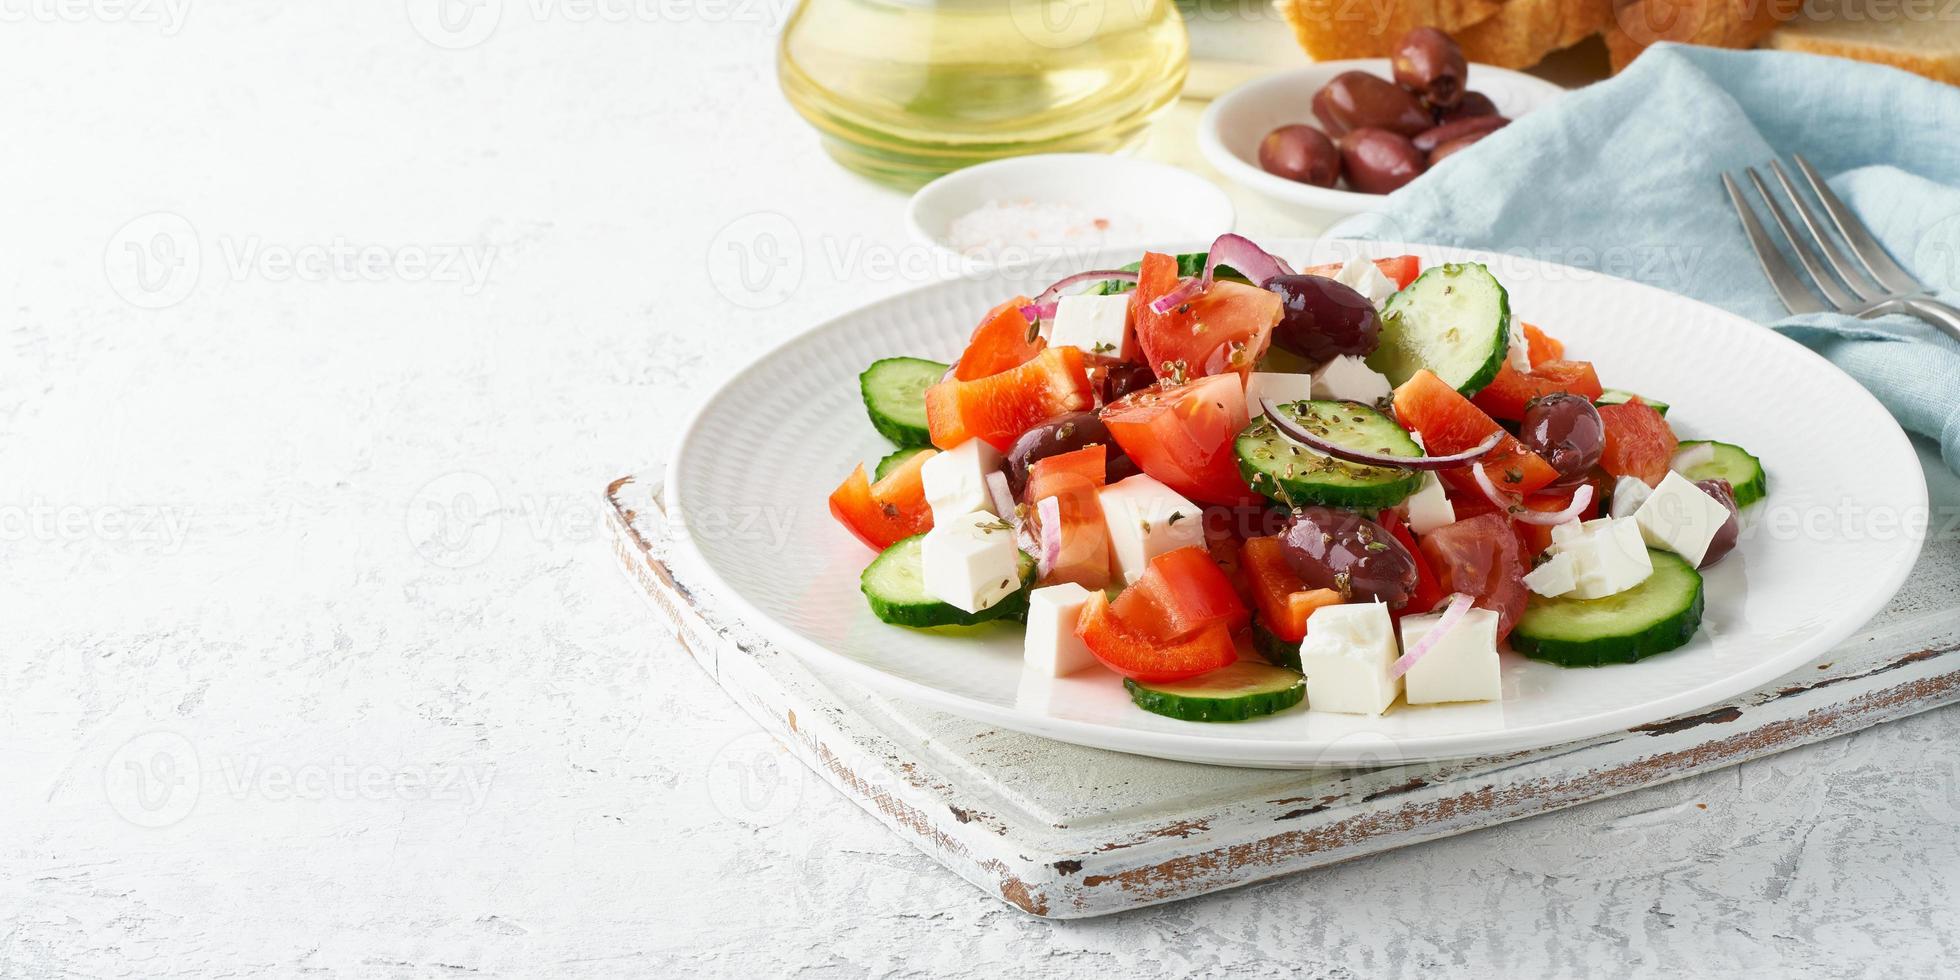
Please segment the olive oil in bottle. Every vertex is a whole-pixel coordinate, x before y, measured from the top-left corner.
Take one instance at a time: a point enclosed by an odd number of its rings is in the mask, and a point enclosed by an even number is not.
[[[1036,152],[1108,152],[1136,142],[1152,115],[1175,99],[1185,80],[1189,47],[1184,25],[1171,0],[803,0],[783,31],[778,60],[780,82],[791,104],[821,131],[828,152],[849,168],[888,182],[909,186],[971,163]]]

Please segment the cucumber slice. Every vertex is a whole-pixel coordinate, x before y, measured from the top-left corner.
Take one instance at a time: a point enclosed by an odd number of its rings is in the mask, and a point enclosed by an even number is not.
[[[860,387],[866,409],[874,428],[892,442],[902,447],[925,447],[931,444],[924,399],[925,389],[939,382],[950,366],[944,364],[909,356],[877,360],[860,375]]]
[[[1300,652],[1300,642],[1283,640],[1257,621],[1252,626],[1252,639],[1255,650],[1273,665],[1297,671],[1301,669]]]
[[[1654,571],[1642,584],[1619,594],[1599,599],[1544,598],[1534,594],[1509,639],[1513,648],[1524,655],[1570,667],[1632,662],[1685,645],[1699,627],[1703,610],[1702,577],[1689,563],[1674,554],[1648,549]]]
[[[1124,683],[1134,703],[1145,710],[1179,720],[1205,722],[1240,721],[1277,712],[1301,703],[1305,696],[1304,678],[1299,672],[1250,661],[1242,661],[1183,681],[1147,684],[1126,678]]]
[[[1182,279],[1202,276],[1209,252],[1196,252],[1177,254],[1178,274]],[[1129,292],[1135,289],[1135,284],[1116,280],[1109,280],[1098,284],[1092,293],[1102,295],[1109,295]],[[1227,266],[1222,266],[1214,272],[1216,277],[1251,284],[1242,274]],[[1120,267],[1122,271],[1135,272],[1140,270],[1140,261]]]
[[[1642,402],[1655,409],[1661,416],[1665,417],[1669,408],[1669,404],[1645,396],[1617,389],[1605,389],[1595,401],[1596,405],[1624,404],[1638,396]]]
[[[1723,479],[1728,481],[1733,488],[1737,508],[1745,507],[1765,497],[1767,488],[1766,474],[1759,459],[1738,446],[1710,440],[1693,440],[1680,443],[1680,449],[1687,449],[1700,445],[1711,445],[1714,449],[1714,459],[1688,468],[1682,475],[1690,480]]]
[[[1263,415],[1241,432],[1235,443],[1241,473],[1251,487],[1288,508],[1313,504],[1372,511],[1396,505],[1420,488],[1422,481],[1420,472],[1357,464],[1331,458],[1284,438]],[[1403,428],[1374,408],[1350,401],[1316,400],[1283,404],[1280,409],[1310,430],[1340,445],[1401,456],[1418,457],[1424,453]]]
[[[876,617],[889,624],[917,628],[977,625],[988,621],[1025,615],[1031,585],[1035,577],[1035,561],[1023,553],[1021,557],[1022,587],[992,606],[975,613],[969,613],[926,594],[923,583],[922,534],[902,539],[886,549],[866,567],[861,575],[861,589]]]
[[[923,451],[921,447],[905,447],[897,450],[880,459],[875,465],[872,479],[876,481],[884,478],[892,471],[915,455]]]
[[[1510,316],[1507,292],[1480,262],[1434,266],[1388,300],[1383,309],[1380,345],[1366,362],[1398,387],[1421,369],[1428,369],[1465,396],[1472,396],[1496,376],[1508,353]]]

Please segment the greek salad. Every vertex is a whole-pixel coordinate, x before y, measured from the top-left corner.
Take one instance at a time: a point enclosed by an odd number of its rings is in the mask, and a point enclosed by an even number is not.
[[[896,447],[870,469],[860,464],[828,499],[835,521],[875,552],[860,579],[871,613],[893,627],[933,630],[1025,629],[1025,669],[1056,677],[1099,665],[1119,675],[1138,708],[1190,722],[1239,721],[1293,708],[1378,715],[1395,706],[1501,700],[1501,650],[1571,668],[1633,662],[1683,646],[1701,625],[1704,569],[1734,549],[1742,511],[1767,493],[1763,465],[1738,445],[1677,439],[1664,401],[1604,387],[1593,363],[1569,356],[1559,339],[1514,315],[1506,288],[1480,263],[1423,267],[1414,255],[1295,268],[1241,236],[1223,235],[1204,254],[1147,253],[1129,268],[1086,271],[986,311],[953,365],[902,355],[873,362],[859,379],[870,424]]]

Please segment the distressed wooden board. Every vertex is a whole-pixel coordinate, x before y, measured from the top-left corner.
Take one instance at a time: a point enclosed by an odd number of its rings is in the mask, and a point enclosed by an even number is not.
[[[823,778],[893,830],[981,889],[1035,915],[1060,918],[1088,917],[1185,898],[1570,806],[1815,742],[1960,700],[1960,545],[1937,533],[1905,589],[1861,633],[1795,674],[1708,710],[1592,740],[1492,758],[1383,766],[1369,769],[1297,771],[1238,769],[1148,759],[1049,741],[892,701],[826,674],[775,648],[690,585],[690,570],[664,546],[658,471],[618,479],[606,491],[618,559],[686,650],[757,721]],[[1953,511],[1960,489],[1934,459],[1929,466],[1937,513]]]

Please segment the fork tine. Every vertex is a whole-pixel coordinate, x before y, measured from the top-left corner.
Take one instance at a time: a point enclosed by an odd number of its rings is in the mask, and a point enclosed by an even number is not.
[[[1793,183],[1779,161],[1772,159],[1770,168],[1778,183],[1789,198],[1801,222],[1810,233],[1820,252],[1825,263],[1860,300],[1868,303],[1886,297],[1886,291],[1866,277],[1840,252],[1831,235],[1822,225],[1811,207]]]
[[[1894,293],[1923,293],[1926,289],[1907,272],[1897,265],[1860,220],[1827,185],[1807,160],[1800,154],[1793,154],[1793,160],[1850,249],[1876,280]]]
[[[1767,206],[1773,220],[1783,233],[1799,262],[1810,276],[1813,283],[1829,302],[1840,311],[1852,309],[1863,305],[1858,299],[1845,292],[1819,263],[1784,213],[1774,196],[1754,168],[1745,168],[1745,174]]]
[[[1822,312],[1826,309],[1805,286],[1795,271],[1783,257],[1743,196],[1737,184],[1729,174],[1723,173],[1722,181],[1763,270],[1786,307],[1793,314]]]

